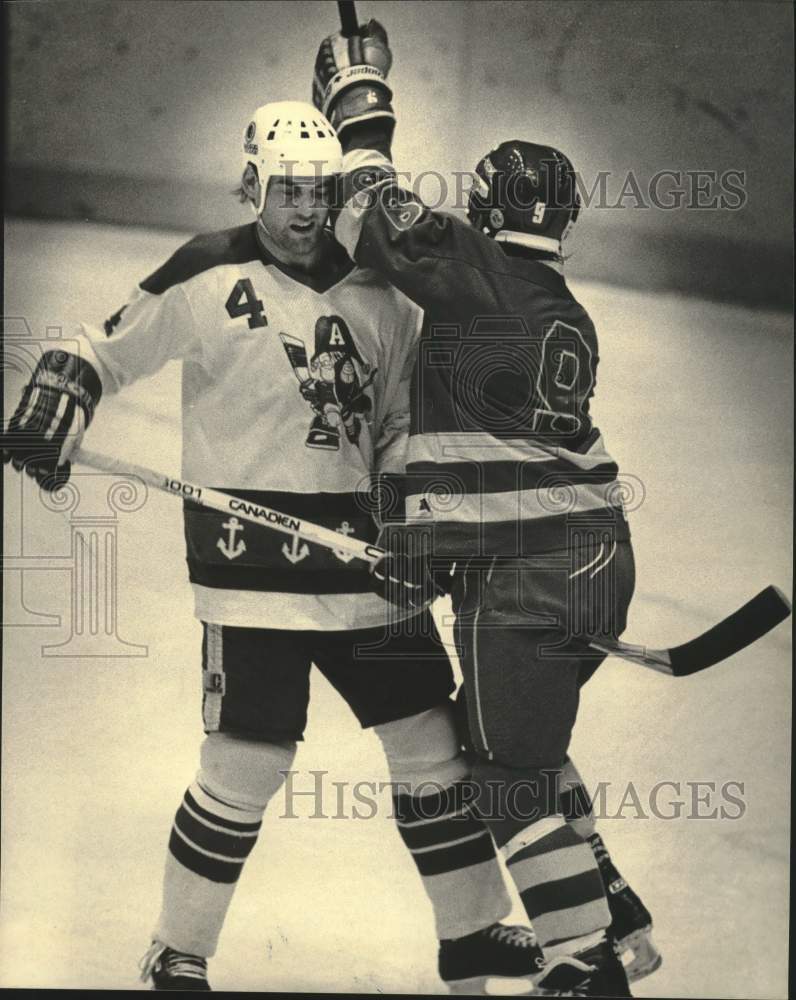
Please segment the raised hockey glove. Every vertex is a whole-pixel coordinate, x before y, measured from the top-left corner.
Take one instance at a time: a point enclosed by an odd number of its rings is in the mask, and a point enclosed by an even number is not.
[[[435,578],[439,572],[432,566],[431,545],[431,536],[429,532],[416,529],[409,529],[401,525],[388,525],[381,529],[377,544],[386,550],[386,555],[377,563],[372,566],[370,571],[376,592],[386,600],[407,612],[419,610],[444,591]]]
[[[378,21],[372,19],[366,24],[361,26],[358,34],[346,39],[340,32],[326,37],[319,47],[316,59],[312,90],[312,102],[329,120],[343,142],[344,131],[354,125],[368,122],[377,122],[385,127],[390,140],[396,118],[391,104],[392,92],[386,81],[392,62],[386,31]]]
[[[71,469],[69,456],[79,444],[83,433],[89,425],[102,394],[102,385],[98,374],[91,364],[75,355],[59,350],[46,352],[40,360],[16,410],[7,427],[2,431],[2,454],[4,463],[11,462],[17,470],[23,469],[47,491],[53,491],[68,481]]]

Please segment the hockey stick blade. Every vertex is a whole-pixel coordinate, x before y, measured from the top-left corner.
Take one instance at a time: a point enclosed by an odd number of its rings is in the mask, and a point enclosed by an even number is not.
[[[674,676],[686,676],[707,668],[733,655],[754,642],[787,618],[791,612],[791,604],[779,589],[770,585],[735,612],[700,636],[669,651]]]
[[[611,655],[615,655],[674,677],[688,676],[706,669],[732,656],[763,636],[791,614],[791,604],[779,588],[770,585],[733,613],[702,634],[687,642],[672,648],[654,649],[622,642],[592,642],[591,646]]]

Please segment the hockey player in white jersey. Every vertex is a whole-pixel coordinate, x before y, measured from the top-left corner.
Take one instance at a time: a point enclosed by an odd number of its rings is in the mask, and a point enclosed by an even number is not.
[[[192,239],[138,287],[128,303],[106,322],[104,331],[81,327],[78,353],[48,352],[42,358],[3,437],[3,457],[50,489],[69,478],[69,458],[104,394],[116,392],[175,358],[182,361],[182,476],[360,537],[375,540],[370,474],[403,472],[410,362],[420,327],[420,312],[407,298],[370,272],[356,268],[325,231],[327,193],[341,167],[341,147],[329,122],[310,105],[284,101],[258,108],[244,133],[242,197],[254,207],[254,223]],[[363,727],[374,727],[384,747],[395,786],[394,806],[400,834],[416,863],[435,914],[441,976],[455,992],[480,989],[487,975],[525,977],[537,971],[540,952],[529,929],[501,925],[511,908],[489,833],[465,804],[466,765],[452,723],[453,674],[428,612],[419,614],[405,630],[386,627],[386,609],[363,565],[345,556],[185,503],[185,538],[196,613],[202,624],[203,731],[199,770],[178,808],[168,845],[161,910],[142,972],[159,989],[208,989],[207,960],[214,952],[240,872],[258,836],[265,809],[281,786],[306,724],[310,666],[314,663],[347,701]]]

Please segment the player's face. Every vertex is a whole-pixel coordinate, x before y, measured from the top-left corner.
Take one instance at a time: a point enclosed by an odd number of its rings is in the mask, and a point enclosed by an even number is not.
[[[277,178],[270,179],[261,220],[270,240],[275,246],[271,248],[280,259],[303,267],[312,266],[321,251],[323,231],[328,217],[332,185],[331,179],[300,178]]]

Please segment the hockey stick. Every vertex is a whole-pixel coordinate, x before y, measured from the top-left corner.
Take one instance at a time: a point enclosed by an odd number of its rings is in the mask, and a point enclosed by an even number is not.
[[[303,386],[312,382],[309,372],[309,366],[304,341],[280,332],[279,336],[283,344],[293,371],[301,386]]]
[[[340,19],[342,37],[349,38],[359,33],[359,29],[354,0],[338,0],[338,8]]]
[[[372,564],[378,563],[385,553],[383,549],[292,515],[213,489],[200,486],[143,466],[118,460],[110,456],[79,447],[71,456],[72,461],[109,473],[136,477],[157,490],[223,513],[230,513],[240,519],[292,535],[297,535],[304,540],[354,556]]]
[[[655,649],[623,642],[590,642],[592,647],[608,654],[615,655],[674,677],[687,676],[706,669],[740,651],[764,635],[791,614],[791,604],[779,588],[769,585],[744,605],[707,631],[685,643],[671,648]]]
[[[686,643],[671,648],[653,649],[619,641],[592,641],[591,648],[675,677],[687,676],[705,669],[735,654],[761,637],[790,615],[791,605],[777,587],[769,586],[744,605],[710,629]],[[383,549],[297,517],[212,489],[199,486],[142,466],[124,462],[103,454],[80,448],[73,453],[71,460],[111,474],[132,475],[160,491],[224,513],[230,513],[241,519],[292,535],[297,535],[306,541],[347,553],[375,565],[386,553]]]

